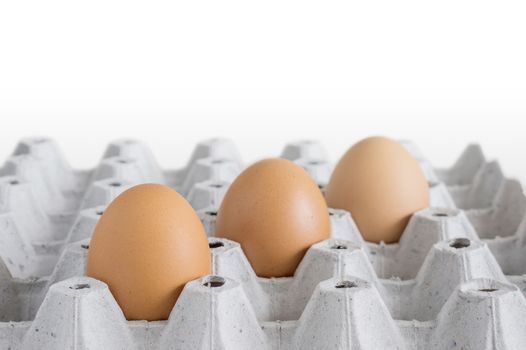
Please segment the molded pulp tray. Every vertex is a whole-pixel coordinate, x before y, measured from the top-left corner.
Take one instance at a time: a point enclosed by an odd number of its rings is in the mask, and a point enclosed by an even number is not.
[[[450,169],[434,169],[411,142],[403,143],[420,163],[429,182],[432,207],[414,214],[398,244],[375,244],[364,242],[349,212],[331,209],[332,239],[312,245],[292,278],[260,278],[256,276],[238,244],[229,240],[214,238],[214,223],[216,211],[228,186],[244,167],[236,149],[228,140],[214,139],[198,144],[185,168],[173,171],[162,171],[147,147],[138,141],[122,140],[109,145],[98,167],[88,171],[72,171],[52,139],[23,139],[0,170],[0,349],[378,349],[526,349],[526,200],[519,182],[504,177],[497,163],[485,160],[479,145],[470,145]],[[188,283],[167,321],[126,321],[105,283],[83,276],[90,236],[97,221],[109,202],[128,187],[145,182],[165,183],[182,193],[197,211],[208,233],[213,263],[213,275]],[[317,142],[305,141],[287,145],[281,156],[292,160],[305,169],[323,189],[333,168],[325,152]]]

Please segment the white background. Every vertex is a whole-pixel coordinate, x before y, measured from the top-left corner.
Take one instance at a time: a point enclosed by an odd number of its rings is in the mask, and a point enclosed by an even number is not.
[[[5,159],[19,138],[30,135],[50,136],[58,140],[74,167],[94,167],[108,141],[124,136],[139,138],[148,142],[164,167],[171,168],[185,164],[196,141],[213,136],[231,137],[237,143],[246,161],[278,155],[286,141],[313,138],[323,141],[334,161],[351,145],[362,137],[381,134],[415,141],[435,165],[450,165],[469,142],[480,142],[489,158],[499,158],[507,175],[526,180],[526,137],[526,55],[526,5],[520,1],[316,1],[245,1],[122,2],[110,1],[75,2],[71,1],[1,1],[0,7],[0,158]]]

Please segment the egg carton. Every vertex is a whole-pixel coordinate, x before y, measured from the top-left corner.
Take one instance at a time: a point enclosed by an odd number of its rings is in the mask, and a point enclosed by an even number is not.
[[[350,214],[342,210],[330,209],[331,239],[312,245],[291,278],[261,278],[256,276],[238,243],[214,237],[214,227],[217,210],[229,185],[244,167],[236,147],[229,140],[215,139],[198,144],[184,169],[163,171],[145,144],[132,140],[111,142],[96,169],[79,171],[71,169],[52,140],[40,138],[22,140],[0,171],[0,349],[392,349],[524,349],[526,345],[526,253],[526,199],[518,182],[504,177],[497,163],[486,161],[479,146],[470,145],[450,169],[435,169],[411,142],[402,142],[419,162],[428,180],[432,207],[414,214],[397,244],[364,242]],[[91,233],[108,203],[125,189],[143,182],[165,183],[182,193],[197,211],[208,233],[213,265],[212,275],[187,283],[167,321],[127,321],[105,284],[84,275]],[[287,144],[281,155],[304,168],[324,191],[333,167],[324,149],[314,140]]]

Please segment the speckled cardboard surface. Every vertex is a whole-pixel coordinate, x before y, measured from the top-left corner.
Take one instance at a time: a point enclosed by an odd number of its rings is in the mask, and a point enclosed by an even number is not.
[[[199,143],[184,169],[162,171],[148,147],[134,140],[122,140],[110,143],[97,169],[82,171],[72,170],[52,140],[39,138],[22,140],[0,171],[0,349],[391,349],[526,349],[526,228],[526,200],[519,182],[504,177],[497,162],[486,160],[479,146],[470,144],[451,169],[434,169],[412,142],[402,142],[421,164],[430,186],[431,208],[415,213],[398,244],[374,244],[363,241],[350,213],[330,208],[333,238],[311,246],[292,278],[259,278],[255,274],[238,243],[214,237],[215,214],[228,185],[244,167],[236,147],[228,140],[215,139]],[[126,321],[105,283],[83,276],[91,232],[107,204],[126,188],[142,182],[162,182],[180,191],[196,209],[208,233],[213,263],[212,275],[188,283],[166,322]],[[314,140],[288,144],[281,154],[304,168],[323,189],[330,176],[332,164],[323,148]]]

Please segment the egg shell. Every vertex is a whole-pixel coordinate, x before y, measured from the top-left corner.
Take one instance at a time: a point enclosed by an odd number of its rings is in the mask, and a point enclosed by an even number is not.
[[[163,185],[145,184],[130,188],[117,197],[107,208],[96,226],[90,244],[87,265],[87,275],[93,277],[106,283],[128,320],[160,320],[167,319],[180,293],[187,282],[208,274],[211,270],[211,259],[206,234],[198,217],[187,201],[175,191]]]
[[[282,159],[266,159],[258,162],[249,167],[235,179],[225,196],[218,212],[215,230],[216,236],[230,239],[239,243],[257,275],[261,277],[283,277],[293,275],[308,248],[315,243],[330,238],[330,222],[327,205],[317,185],[304,170],[290,161]]]
[[[382,241],[389,243],[397,242],[402,234],[412,214],[429,206],[429,194],[428,183],[418,163],[399,142],[383,137],[371,137],[358,142],[345,153],[336,166],[331,177],[326,189],[326,199],[329,206],[333,208],[345,209],[351,213],[357,225],[365,240],[372,242],[378,242]]]

